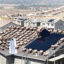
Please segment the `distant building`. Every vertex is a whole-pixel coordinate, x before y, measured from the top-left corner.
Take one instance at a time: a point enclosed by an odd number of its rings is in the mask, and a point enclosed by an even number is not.
[[[64,30],[64,20],[61,19],[59,20],[55,23],[55,29],[59,29]]]
[[[24,26],[24,23],[27,19],[20,17],[14,17],[13,19],[13,23],[17,24],[18,25]]]
[[[45,28],[50,28],[54,29],[55,28],[55,24],[54,23],[55,19],[42,19],[42,23],[41,26]]]
[[[24,26],[27,27],[37,27],[41,26],[42,22],[42,20],[35,18],[31,18],[33,19],[28,19],[28,20],[24,22]]]
[[[53,23],[54,19],[49,19],[51,20],[47,19],[39,19],[35,18],[37,19],[33,18],[35,19],[30,19],[26,21],[25,20],[24,26],[29,27],[27,26],[34,27],[40,27],[38,26],[42,27],[49,28],[54,28],[54,21]]]
[[[46,28],[59,29],[64,30],[64,20],[60,19],[43,19],[31,18],[33,19],[28,19],[28,20],[24,22],[24,26],[27,27],[40,27],[38,26]]]

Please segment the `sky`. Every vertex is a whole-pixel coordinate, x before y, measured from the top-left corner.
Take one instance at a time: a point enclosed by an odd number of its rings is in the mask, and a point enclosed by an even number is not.
[[[48,5],[52,4],[50,5],[60,5],[60,4],[64,5],[64,0],[0,0],[0,3],[11,4],[20,4],[25,3],[30,4],[34,3],[33,4],[37,3],[36,4]]]

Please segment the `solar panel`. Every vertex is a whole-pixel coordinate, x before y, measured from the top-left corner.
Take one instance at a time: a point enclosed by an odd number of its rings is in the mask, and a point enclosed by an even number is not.
[[[51,22],[55,20],[54,19],[51,19],[47,22]]]
[[[51,33],[50,35],[44,38],[39,39],[39,38],[36,39],[28,45],[25,47],[29,49],[30,48],[40,50],[46,51],[47,50],[52,46],[50,45],[53,45],[59,40],[64,37],[64,34],[55,33]],[[45,33],[44,34],[45,36]]]
[[[16,54],[17,53],[17,49],[15,49],[16,45],[16,41],[15,38],[12,38],[10,41],[9,52],[11,54]]]

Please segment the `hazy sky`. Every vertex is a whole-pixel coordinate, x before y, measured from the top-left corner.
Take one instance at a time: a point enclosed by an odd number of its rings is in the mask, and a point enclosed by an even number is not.
[[[0,0],[0,3],[19,3],[17,4],[22,3],[31,3],[44,4],[54,4],[59,5],[60,4],[64,4],[64,0]]]

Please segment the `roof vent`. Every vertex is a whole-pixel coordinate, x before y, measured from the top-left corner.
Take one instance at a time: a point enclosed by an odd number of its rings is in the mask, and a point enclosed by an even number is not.
[[[15,48],[16,46],[16,42],[15,38],[14,38],[10,39],[10,41],[9,52],[11,54],[17,54],[17,49]]]

